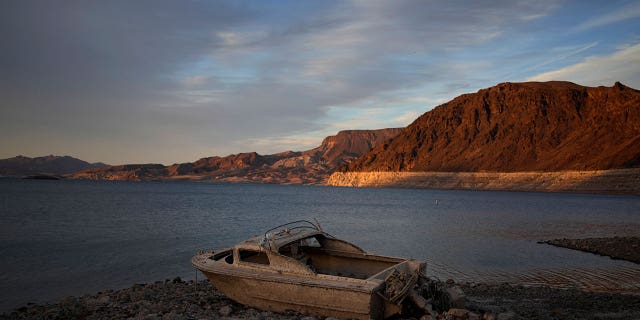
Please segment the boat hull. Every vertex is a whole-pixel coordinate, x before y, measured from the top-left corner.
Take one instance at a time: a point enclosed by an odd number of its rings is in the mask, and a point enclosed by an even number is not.
[[[276,312],[294,311],[314,315],[356,319],[382,319],[403,312],[404,300],[427,265],[416,260],[369,254],[357,246],[324,233],[317,225],[307,221],[297,221],[267,231],[262,237],[255,236],[230,248],[213,251],[201,251],[192,258],[192,264],[198,269],[213,283],[215,287],[231,299],[248,306]],[[306,223],[301,226],[295,224]]]
[[[203,272],[212,283],[221,291],[230,298],[242,304],[269,311],[280,312],[292,311],[323,316],[331,316],[341,318],[366,319],[382,319],[385,313],[385,302],[377,293],[379,287],[375,286],[356,288],[345,286],[327,285],[326,280],[322,279],[311,280],[307,279],[293,279],[289,277],[268,277],[262,279],[213,273]],[[398,306],[392,305],[387,307],[396,308]]]

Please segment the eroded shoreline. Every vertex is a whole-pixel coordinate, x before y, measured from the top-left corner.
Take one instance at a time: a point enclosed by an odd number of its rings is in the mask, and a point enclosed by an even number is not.
[[[527,192],[560,192],[606,194],[623,194],[640,195],[640,168],[632,168],[628,169],[621,169],[586,171],[530,172],[370,172],[334,172],[326,183],[331,186],[354,187],[421,188],[428,189],[522,191]]]
[[[53,304],[24,306],[10,313],[0,315],[0,319],[145,319],[150,320],[191,319],[302,320],[335,320],[335,318],[314,317],[297,313],[277,313],[259,310],[243,306],[230,300],[206,281],[195,282],[191,281],[186,282],[177,278],[173,280],[160,281],[150,284],[137,284],[122,290],[110,290],[80,297],[69,297]],[[460,310],[458,314],[465,314],[466,319],[479,319],[483,317],[492,317],[496,319],[620,319],[640,318],[640,295],[587,292],[574,289],[559,289],[544,287],[528,287],[509,284],[476,284],[466,283],[460,285],[466,295],[465,310]],[[410,316],[398,319],[412,319]]]

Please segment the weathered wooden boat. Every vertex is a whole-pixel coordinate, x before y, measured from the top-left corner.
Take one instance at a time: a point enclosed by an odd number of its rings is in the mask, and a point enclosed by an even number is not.
[[[230,248],[199,253],[192,258],[192,264],[198,269],[221,291],[230,298],[244,305],[277,312],[294,311],[310,314],[343,318],[370,319],[382,319],[402,312],[407,300],[428,311],[427,301],[415,292],[416,284],[426,271],[426,262],[367,253],[356,245],[336,238],[323,231],[318,223],[301,220],[286,224],[267,231],[261,236],[253,237]]]

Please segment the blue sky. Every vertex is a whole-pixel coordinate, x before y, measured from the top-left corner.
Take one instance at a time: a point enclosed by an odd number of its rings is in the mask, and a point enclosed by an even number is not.
[[[202,157],[252,151],[267,154],[289,150],[304,150],[317,146],[324,137],[346,129],[371,129],[406,126],[423,113],[463,93],[473,92],[502,82],[565,80],[588,86],[612,86],[615,81],[640,89],[640,1],[98,1],[24,1],[0,1],[0,159],[15,156],[70,155],[89,161],[102,161],[112,164],[135,163],[172,163],[192,161]]]

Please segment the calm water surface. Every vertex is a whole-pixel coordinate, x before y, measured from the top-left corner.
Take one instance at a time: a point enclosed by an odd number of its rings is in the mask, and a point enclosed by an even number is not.
[[[359,189],[323,187],[234,184],[97,182],[87,181],[48,181],[0,179],[0,311],[6,311],[29,302],[51,302],[68,295],[82,295],[106,289],[121,289],[136,283],[156,281],[179,276],[189,279],[196,277],[189,258],[198,250],[229,246],[276,225],[293,220],[317,218],[329,233],[352,242],[371,252],[428,260],[428,274],[443,279],[451,278],[464,281],[502,281],[640,293],[640,265],[535,243],[541,239],[640,235],[640,197],[509,192],[422,190],[400,189]]]

